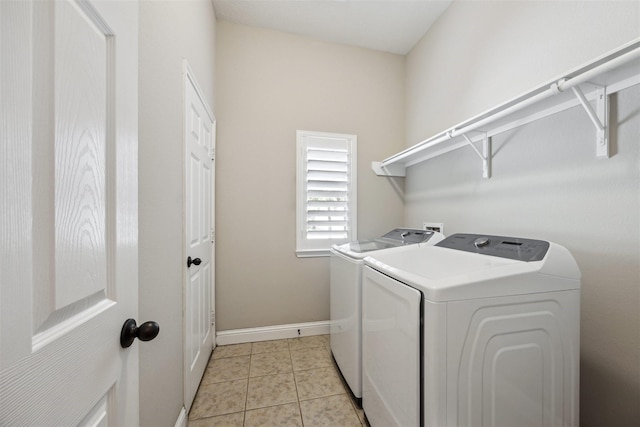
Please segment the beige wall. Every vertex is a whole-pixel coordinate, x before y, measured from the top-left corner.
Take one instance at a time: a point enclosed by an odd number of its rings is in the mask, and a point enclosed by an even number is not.
[[[519,95],[631,40],[640,32],[637,1],[456,1],[450,6],[407,57],[407,145],[411,145]]]
[[[183,404],[183,323],[182,318],[183,300],[183,187],[183,58],[187,59],[210,106],[214,107],[215,14],[210,0],[140,1],[139,112],[139,147],[140,269],[139,322],[154,320],[160,324],[160,333],[156,340],[140,344],[140,419],[143,426],[174,426]]]
[[[402,223],[402,203],[391,182],[374,176],[369,164],[401,149],[404,143],[404,57],[341,45],[320,42],[307,38],[220,21],[217,26],[216,95],[218,125],[216,199],[216,312],[218,330],[329,320],[329,258],[296,259],[295,250],[295,153],[296,129],[356,134],[358,139],[358,237],[372,237]]]
[[[425,220],[445,222],[445,232],[476,232],[548,239],[564,245],[573,253],[582,271],[581,324],[581,425],[585,427],[638,425],[640,421],[640,166],[640,87],[636,86],[612,97],[613,158],[606,160],[595,159],[595,129],[580,107],[494,137],[493,178],[483,181],[478,156],[470,149],[459,150],[407,169],[405,217],[407,225],[418,225]],[[407,58],[407,145],[417,142],[553,78],[640,35],[640,2],[454,2]]]

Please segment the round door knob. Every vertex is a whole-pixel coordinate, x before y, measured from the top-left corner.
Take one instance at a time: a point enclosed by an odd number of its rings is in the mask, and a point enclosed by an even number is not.
[[[136,337],[142,341],[149,341],[155,338],[159,332],[159,324],[153,321],[149,321],[137,326],[135,319],[127,319],[124,324],[121,331],[120,343],[122,348],[126,348],[130,347],[135,339]]]
[[[199,266],[201,263],[202,262],[200,258],[197,258],[193,259],[189,256],[187,260],[187,264],[188,268],[193,264],[197,266]]]

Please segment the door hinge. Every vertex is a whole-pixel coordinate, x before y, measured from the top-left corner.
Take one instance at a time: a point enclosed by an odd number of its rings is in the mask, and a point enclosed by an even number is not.
[[[213,228],[211,230],[211,243],[215,243],[215,232]]]
[[[211,325],[215,325],[215,311],[211,311]]]

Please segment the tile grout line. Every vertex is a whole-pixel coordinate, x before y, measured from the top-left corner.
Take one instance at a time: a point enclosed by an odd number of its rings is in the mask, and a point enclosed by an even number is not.
[[[247,374],[247,383],[245,397],[243,416],[243,427],[245,426],[246,422],[246,418],[247,406],[249,391],[249,385],[251,377],[250,376],[251,369],[251,365],[253,353],[253,343],[251,343],[249,358],[249,368]]]
[[[298,389],[298,385],[293,364],[293,361],[291,353],[291,348],[289,344],[289,341],[287,339],[287,346],[289,354],[289,358],[291,362],[291,368],[293,376],[295,388],[296,388],[296,393],[298,412],[300,416],[301,426],[304,427],[304,420],[302,414],[299,394]]]

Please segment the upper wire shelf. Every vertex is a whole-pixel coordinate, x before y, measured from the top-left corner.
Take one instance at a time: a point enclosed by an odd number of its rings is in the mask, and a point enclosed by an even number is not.
[[[576,106],[581,105],[592,122],[596,131],[595,146],[595,156],[605,158],[609,158],[609,115],[608,96],[629,87],[640,83],[640,37],[558,78],[537,87],[515,98],[437,134],[379,162],[372,162],[372,168],[378,176],[405,176],[406,168],[457,149],[469,146],[481,157],[483,176],[488,179],[491,175],[491,137],[495,135]]]

